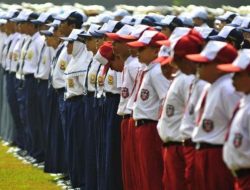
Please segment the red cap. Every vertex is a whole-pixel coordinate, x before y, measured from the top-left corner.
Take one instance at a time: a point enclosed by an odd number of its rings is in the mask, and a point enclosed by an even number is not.
[[[186,58],[192,61],[202,63],[216,62],[221,63],[230,63],[234,61],[234,60],[237,56],[237,50],[230,44],[225,42],[215,41],[209,41],[208,43],[202,51],[201,53],[197,54],[191,54],[186,56]]]
[[[160,32],[156,31],[146,30],[139,39],[139,40],[132,42],[127,43],[129,47],[137,48],[147,46],[158,46],[160,45],[155,42],[162,40],[166,40],[167,38],[168,37],[164,34]]]

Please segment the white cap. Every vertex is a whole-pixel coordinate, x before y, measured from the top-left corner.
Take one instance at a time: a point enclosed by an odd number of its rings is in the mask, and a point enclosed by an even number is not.
[[[194,27],[194,28],[198,33],[199,31],[199,34],[203,37],[201,38],[206,39],[213,30],[213,28],[207,27]]]
[[[81,29],[73,29],[68,37],[62,37],[60,38],[66,41],[74,41],[78,38],[78,34],[79,34],[84,31]]]
[[[106,23],[103,25],[99,31],[102,33],[112,32],[113,31],[115,27],[118,22],[118,21],[113,20],[109,20],[108,23]]]
[[[175,46],[178,41],[184,36],[188,34],[191,30],[190,28],[182,27],[176,27],[171,34],[169,38],[170,43],[171,45],[171,49],[174,49]]]
[[[145,44],[149,44],[154,36],[160,32],[156,31],[152,31],[148,30],[146,31],[145,31],[139,39],[138,41],[141,42]]]
[[[235,27],[231,26],[224,26],[220,32],[218,33],[218,37],[219,36],[226,39],[230,33],[231,31],[235,29]]]
[[[89,37],[93,35],[90,34],[92,33],[99,29],[100,27],[100,25],[95,24],[91,24],[87,32],[80,33],[79,36],[86,36],[84,37],[89,36]]]
[[[205,47],[200,54],[205,57],[209,60],[214,60],[219,52],[220,52],[220,50],[224,48],[224,47],[228,45],[228,43],[219,41],[209,41],[207,45]]]
[[[124,25],[125,24],[133,25],[135,22],[135,18],[132,16],[129,15],[124,17],[121,19],[121,21]]]
[[[174,18],[175,18],[177,17],[172,15],[168,15],[162,20],[161,20],[160,24],[164,25],[168,25],[172,22]]]
[[[94,23],[106,23],[110,20],[114,20],[114,16],[110,14],[103,12],[105,13],[100,14],[95,17],[96,18],[91,21]]]
[[[180,20],[181,18],[181,20],[185,26],[191,26],[192,28],[193,24],[193,21],[191,16],[190,13],[185,12],[181,13],[178,17]]]
[[[45,23],[50,16],[52,16],[52,13],[46,12],[45,13],[41,13],[37,19],[35,20],[31,20],[32,22],[36,22]]]
[[[233,26],[238,27],[241,25],[244,19],[244,17],[240,16],[236,16],[229,25]]]
[[[20,21],[28,21],[29,17],[33,12],[34,11],[28,10],[25,10],[21,11],[17,17],[10,20],[17,22]]]
[[[198,6],[193,13],[192,16],[192,18],[200,18],[204,20],[206,20],[208,17],[207,11],[203,8],[201,7],[198,8]]]
[[[242,49],[238,51],[238,57],[234,60],[235,61],[231,64],[237,67],[241,68],[241,70],[245,70],[248,66],[249,68],[250,62],[250,49]]]
[[[124,17],[130,15],[128,11],[123,9],[120,9],[116,10],[113,14],[114,17]]]

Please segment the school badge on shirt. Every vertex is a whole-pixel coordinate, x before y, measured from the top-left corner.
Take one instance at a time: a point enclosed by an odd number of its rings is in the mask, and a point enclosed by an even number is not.
[[[46,56],[44,56],[42,60],[42,62],[45,66],[46,62]]]
[[[108,75],[108,83],[109,85],[113,85],[113,76],[112,75]]]
[[[173,105],[168,104],[166,107],[166,114],[168,117],[172,117],[174,115],[174,111],[175,109]]]
[[[128,88],[124,87],[122,87],[121,90],[121,96],[125,99],[129,97],[129,92]]]
[[[13,51],[12,58],[14,61],[18,61],[18,53],[14,52]]]
[[[28,60],[31,60],[32,59],[34,55],[33,51],[29,50],[31,51],[28,51],[27,56]]]
[[[242,134],[238,133],[236,133],[234,137],[233,143],[235,147],[235,148],[239,148],[241,146],[243,137]]]
[[[149,97],[149,90],[145,89],[142,89],[141,92],[140,96],[143,101],[147,100]]]
[[[91,84],[95,84],[96,80],[96,74],[90,74],[90,82]]]
[[[68,79],[68,84],[69,88],[74,88],[74,80],[72,79]]]
[[[66,61],[62,60],[61,59],[59,63],[60,69],[64,71],[66,68]]]
[[[98,85],[100,86],[104,86],[104,77],[102,76],[98,76]]]
[[[202,126],[203,130],[206,132],[211,132],[214,128],[214,124],[212,120],[207,119],[203,119]]]

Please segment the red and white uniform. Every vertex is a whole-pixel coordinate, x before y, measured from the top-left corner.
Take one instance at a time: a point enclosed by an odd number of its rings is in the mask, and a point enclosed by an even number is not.
[[[189,87],[194,79],[194,75],[187,75],[183,73],[180,71],[178,71],[175,78],[172,83],[168,91],[164,105],[162,114],[157,126],[159,134],[163,142],[172,141],[177,141],[181,142],[183,139],[180,130],[181,121],[184,113],[189,94]]]

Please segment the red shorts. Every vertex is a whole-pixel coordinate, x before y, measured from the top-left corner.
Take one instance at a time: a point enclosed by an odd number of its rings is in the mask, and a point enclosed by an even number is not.
[[[235,190],[250,190],[250,175],[248,175],[243,177],[237,178],[235,178]]]

